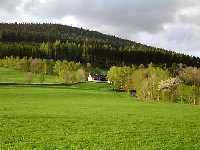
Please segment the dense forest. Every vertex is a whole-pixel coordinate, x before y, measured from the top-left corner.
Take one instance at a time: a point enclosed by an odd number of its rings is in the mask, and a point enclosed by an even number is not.
[[[29,24],[25,23],[21,24],[15,23],[14,24],[0,23],[0,58],[3,58],[7,56],[22,57],[42,58],[46,59],[63,60],[73,61],[77,62],[86,63],[90,63],[94,66],[106,68],[110,67],[114,65],[120,66],[133,64],[137,65],[142,64],[146,65],[152,63],[158,65],[164,65],[168,67],[172,66],[172,64],[177,64],[181,63],[185,64],[189,66],[193,66],[200,67],[200,58],[182,54],[177,53],[163,49],[148,46],[128,40],[121,39],[117,37],[103,34],[95,31],[91,31],[80,28],[56,24]]]

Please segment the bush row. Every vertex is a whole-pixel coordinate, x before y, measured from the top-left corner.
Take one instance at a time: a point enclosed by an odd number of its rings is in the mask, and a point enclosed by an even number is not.
[[[168,70],[157,67],[154,67],[150,65],[150,66],[146,68],[142,67],[117,67],[115,66],[110,68],[107,77],[113,88],[113,89],[123,91],[129,91],[136,90],[138,98],[142,100],[149,101],[167,101],[171,102],[195,104],[200,104],[200,69],[195,68],[191,67],[182,68],[178,68],[178,73],[176,77],[172,77]]]
[[[21,59],[17,57],[18,58],[11,57],[7,57],[3,59],[0,59],[0,67],[12,68],[26,72],[27,72],[27,80],[31,80],[32,76],[32,74],[37,74],[41,75],[42,82],[44,79],[45,81],[45,75],[56,75],[61,82],[66,84],[73,83],[84,82],[86,79],[86,72],[83,66],[79,63],[65,61],[56,61],[44,59],[28,58],[25,57]]]

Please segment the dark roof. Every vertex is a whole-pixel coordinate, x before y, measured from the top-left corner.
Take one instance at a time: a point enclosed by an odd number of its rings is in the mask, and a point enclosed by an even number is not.
[[[95,79],[94,80],[104,81],[108,81],[107,80],[105,75],[94,74],[90,76],[93,76],[91,77]]]

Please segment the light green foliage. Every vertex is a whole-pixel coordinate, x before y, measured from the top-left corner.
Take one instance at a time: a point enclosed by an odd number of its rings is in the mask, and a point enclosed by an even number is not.
[[[40,59],[35,59],[29,58],[29,59],[25,57],[21,59],[12,57],[7,57],[3,59],[0,59],[0,67],[13,68],[26,72],[31,72],[35,74],[43,73],[47,74],[51,74],[52,72],[52,67],[53,69],[52,65],[54,65],[54,62],[52,61]]]
[[[22,84],[27,83],[26,80],[27,72],[22,72],[22,71],[10,68],[0,68],[0,83],[13,83]],[[46,83],[51,84],[57,84],[62,82],[58,81],[55,75],[45,75],[45,79],[43,83],[48,84]],[[32,74],[33,77],[32,84],[37,84],[41,83],[41,74]]]
[[[140,99],[144,100],[148,100],[174,102],[189,103],[190,105],[192,100],[194,104],[199,104],[200,102],[200,98],[199,100],[200,94],[200,70],[196,68],[189,67],[182,70],[179,74],[180,80],[178,77],[174,78],[170,78],[170,76],[169,72],[160,68],[152,67],[150,66],[149,68],[145,68],[141,67],[133,72],[131,78],[127,84],[129,88],[130,89],[134,89],[137,91],[137,95]],[[180,79],[181,79],[186,82],[181,84],[181,83]],[[192,86],[190,85],[185,85],[185,83],[188,84],[192,84]],[[188,95],[187,90],[190,91]]]
[[[31,84],[33,79],[33,75],[32,72],[27,72],[25,76],[25,83],[30,84]]]
[[[82,67],[80,63],[69,62],[65,61],[61,62],[63,61],[57,61],[54,68],[54,71],[58,76],[60,80],[67,84],[71,83],[84,82],[86,79],[85,72]]]
[[[180,85],[182,81],[178,78],[177,77],[175,78],[170,78],[166,80],[162,80],[159,84],[158,86],[158,90],[160,91],[162,95],[161,99],[165,98],[162,96],[168,94],[168,100],[171,100],[169,101],[174,102],[174,100],[177,96],[177,89],[179,85]]]
[[[182,69],[183,70],[179,73],[179,77],[187,84],[192,84],[193,88],[193,95],[194,93],[193,102],[195,104],[200,104],[200,69],[191,67],[189,67]]]
[[[21,71],[28,72],[32,70],[30,68],[32,59],[22,58],[24,59],[18,59],[17,57],[16,63],[14,68],[18,70],[23,70]],[[14,67],[9,67],[12,68]]]
[[[178,86],[176,92],[177,92],[177,96],[175,100],[175,102],[185,104],[183,103],[188,104],[193,104],[193,100],[195,95],[194,95],[193,91],[193,87],[189,85],[183,84],[182,84]]]
[[[181,80],[178,78],[171,78],[167,80],[162,80],[159,85],[159,87],[158,85],[159,90],[171,90],[169,91],[176,89],[178,85],[182,84],[181,83]]]
[[[133,68],[127,67],[117,67],[113,66],[115,67],[111,67],[109,71],[108,70],[108,74],[107,77],[109,81],[110,81],[112,85],[115,90],[128,90],[128,86],[127,84],[129,80],[131,74],[133,70]]]
[[[39,74],[39,77],[40,83],[44,83],[45,79],[45,75],[46,74],[43,73]]]
[[[87,81],[86,80],[86,73],[80,63],[77,63],[65,61],[57,61],[41,59],[36,59],[28,58],[30,59],[25,58],[21,59],[12,57],[7,57],[3,59],[0,59],[0,67],[9,68],[14,68],[21,71],[34,73],[33,74],[33,76],[39,76],[39,82],[42,83],[46,80],[46,75],[57,75],[60,81],[60,82],[68,84]],[[26,80],[27,78],[27,74],[25,76]]]
[[[86,78],[86,73],[84,69],[83,68],[79,68],[81,69],[78,69],[75,75],[76,77],[76,81],[83,82],[85,82],[87,77]]]
[[[68,149],[77,150],[81,149],[96,150],[102,149],[109,150],[159,150],[165,149],[174,150],[172,149],[182,150],[186,149],[191,150],[198,150],[200,146],[200,111],[198,106],[174,104],[147,103],[139,102],[123,93],[114,92],[104,84],[99,84],[89,83],[87,84],[81,84],[70,86],[49,87],[43,86],[34,87],[28,86],[29,87],[0,86],[0,93],[0,149],[20,150],[25,149],[25,150],[34,149],[38,150],[51,149],[56,149],[63,150]]]
[[[44,60],[38,59],[32,59],[31,61],[30,70],[31,72],[37,74],[41,73],[45,73],[46,72],[45,65],[43,61]]]
[[[44,53],[49,55],[50,56],[54,55],[52,53],[53,49],[52,46],[53,48],[52,43],[46,42],[48,43],[44,43],[44,41],[41,45],[39,50]]]
[[[54,44],[53,42],[54,55],[57,60],[57,54],[60,52],[58,52],[61,48],[61,42],[58,40],[56,40]]]
[[[132,90],[136,90],[137,94],[136,92],[137,97],[141,100],[152,101],[163,101],[170,102],[187,103],[191,104],[191,101],[193,98],[194,104],[199,104],[198,102],[200,90],[199,86],[187,86],[183,83],[181,83],[181,81],[178,77],[176,78],[172,78],[170,77],[170,73],[166,70],[157,67],[153,67],[150,64],[148,68],[145,68],[142,64],[138,69],[134,69],[134,67],[130,68],[131,67],[115,67],[115,66],[110,69],[108,73],[108,80],[112,82],[111,83],[115,90],[124,90],[128,91]],[[188,81],[194,80],[190,75]],[[191,71],[184,76],[186,79],[186,75],[191,74]],[[195,82],[197,82],[198,77],[195,77]],[[187,94],[187,89],[192,94]]]
[[[4,59],[0,59],[0,67],[5,67],[6,68],[10,67],[14,67],[14,63],[15,64],[18,62],[19,58],[16,58],[16,59],[12,57],[7,57]]]
[[[158,89],[158,86],[161,80],[164,80],[169,78],[169,74],[167,71],[160,68],[152,67],[148,67],[150,68],[143,68],[135,70],[132,75],[130,80],[131,84],[130,85],[134,87],[137,92],[137,96],[142,99],[145,100],[160,100],[160,93]]]
[[[179,77],[184,81],[187,83],[191,83],[196,85],[200,85],[200,69],[191,67],[186,67],[188,68],[181,69],[183,70],[179,72]]]

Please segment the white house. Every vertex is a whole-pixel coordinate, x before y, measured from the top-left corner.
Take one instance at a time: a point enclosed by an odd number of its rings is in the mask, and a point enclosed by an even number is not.
[[[91,74],[89,74],[88,79],[89,82],[95,82],[95,79],[93,78]]]
[[[106,77],[105,76],[96,74],[94,75],[89,74],[88,79],[89,82],[105,82],[106,81]]]

